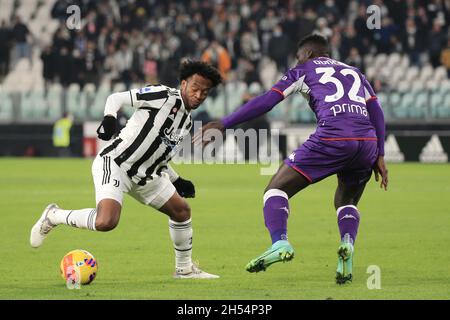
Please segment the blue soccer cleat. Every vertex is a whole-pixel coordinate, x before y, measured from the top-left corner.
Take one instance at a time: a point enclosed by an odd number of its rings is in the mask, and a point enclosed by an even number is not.
[[[246,270],[249,272],[256,272],[265,271],[267,267],[275,263],[280,262],[286,262],[292,260],[294,256],[294,250],[288,241],[284,240],[279,240],[272,245],[268,250],[258,257],[250,261],[246,266]]]

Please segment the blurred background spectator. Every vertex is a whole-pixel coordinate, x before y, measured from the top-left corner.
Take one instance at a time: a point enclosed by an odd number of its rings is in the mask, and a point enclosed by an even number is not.
[[[367,1],[301,0],[219,0],[215,1],[199,0],[173,1],[149,0],[130,1],[90,0],[79,1],[59,0],[48,0],[51,4],[51,16],[61,23],[55,31],[48,52],[47,45],[40,48],[48,66],[49,59],[73,66],[69,75],[56,71],[54,76],[47,67],[43,71],[43,78],[47,80],[56,76],[63,85],[93,83],[97,86],[103,82],[115,83],[122,82],[128,89],[133,82],[160,82],[162,77],[169,83],[177,83],[176,72],[168,72],[167,62],[175,69],[183,57],[200,58],[217,65],[224,76],[244,76],[240,80],[245,81],[245,73],[235,74],[241,59],[252,66],[246,69],[261,69],[261,59],[267,57],[274,61],[279,72],[283,72],[294,62],[295,46],[301,38],[312,32],[322,34],[331,40],[334,57],[338,59],[351,62],[364,69],[365,63],[362,57],[367,54],[407,52],[413,65],[422,65],[428,61],[435,67],[441,65],[440,57],[447,44],[450,6],[447,0],[374,1],[381,9],[382,21],[380,30],[369,30],[366,25],[367,15]],[[12,28],[7,28],[8,22],[3,21],[0,30],[1,39],[11,39],[15,50],[15,59],[30,57],[30,32],[26,23],[17,14],[11,22]],[[80,6],[82,17],[82,30],[69,30],[65,24],[68,15],[65,9],[72,4]],[[1,41],[0,50],[2,56],[1,73],[6,74],[10,64],[5,57],[10,41]]]
[[[178,86],[177,70],[181,61],[186,58],[203,59],[217,66],[227,82],[241,82],[249,86],[256,82],[266,91],[287,69],[295,64],[296,46],[300,39],[313,32],[329,37],[333,57],[361,69],[375,86],[388,93],[408,86],[411,81],[419,78],[423,87],[434,90],[443,79],[441,68],[448,70],[448,44],[450,20],[450,0],[375,0],[370,2],[363,0],[338,1],[334,0],[139,0],[131,1],[95,0],[31,0],[25,5],[23,0],[7,0],[2,6],[0,17],[0,76],[4,90],[16,91],[18,80],[26,73],[29,79],[21,80],[21,90],[39,90],[60,84],[65,91],[73,84],[82,95],[87,85],[87,97],[82,96],[80,102],[100,103],[104,90],[125,89],[138,85],[162,83],[171,86]],[[368,4],[378,5],[381,13],[381,29],[370,30],[367,26]],[[69,15],[66,8],[71,5],[78,5],[81,13],[81,29],[69,29],[66,23]],[[90,97],[91,83],[98,95]],[[407,70],[414,67],[421,68],[408,74]],[[226,104],[233,100],[226,97],[222,102]],[[90,109],[79,113],[89,115]],[[90,117],[97,117],[94,111]]]

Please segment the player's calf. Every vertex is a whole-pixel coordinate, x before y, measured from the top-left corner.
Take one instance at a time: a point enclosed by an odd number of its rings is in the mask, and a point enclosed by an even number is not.
[[[119,222],[121,210],[121,205],[117,201],[110,199],[105,199],[100,201],[97,207],[97,214],[95,218],[95,230],[105,232],[113,230],[117,226]]]

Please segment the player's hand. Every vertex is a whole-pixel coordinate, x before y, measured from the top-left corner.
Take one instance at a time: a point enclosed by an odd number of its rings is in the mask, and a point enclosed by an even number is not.
[[[116,132],[117,126],[117,120],[114,116],[106,115],[103,120],[100,126],[98,127],[97,132],[99,138],[106,141],[110,140]]]
[[[173,184],[175,187],[179,195],[185,198],[195,198],[195,189],[194,185],[191,181],[183,179],[180,176],[178,179],[173,182]]]
[[[197,133],[195,133],[193,139],[192,137],[192,142],[193,144],[197,144],[202,143],[203,147],[210,143],[212,141],[214,141],[210,138],[213,136],[213,131],[216,130],[220,131],[221,134],[225,131],[225,128],[221,121],[212,121],[203,126]]]
[[[380,188],[385,188],[383,189],[387,190],[388,182],[388,171],[385,165],[384,158],[383,156],[379,156],[373,169],[375,174],[375,179],[378,183],[380,174],[381,176]]]

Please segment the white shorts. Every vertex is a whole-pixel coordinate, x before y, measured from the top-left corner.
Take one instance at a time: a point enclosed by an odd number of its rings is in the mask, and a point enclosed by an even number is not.
[[[159,178],[159,176],[149,181],[143,186],[138,185],[129,178],[125,171],[120,168],[114,161],[111,156],[106,155],[104,156],[97,155],[92,166],[92,172],[96,193],[96,204],[105,199],[113,199],[117,201],[122,205],[123,199],[123,194],[127,193],[143,204],[148,205],[158,210],[172,197],[176,190],[169,178],[168,174],[163,172]]]

